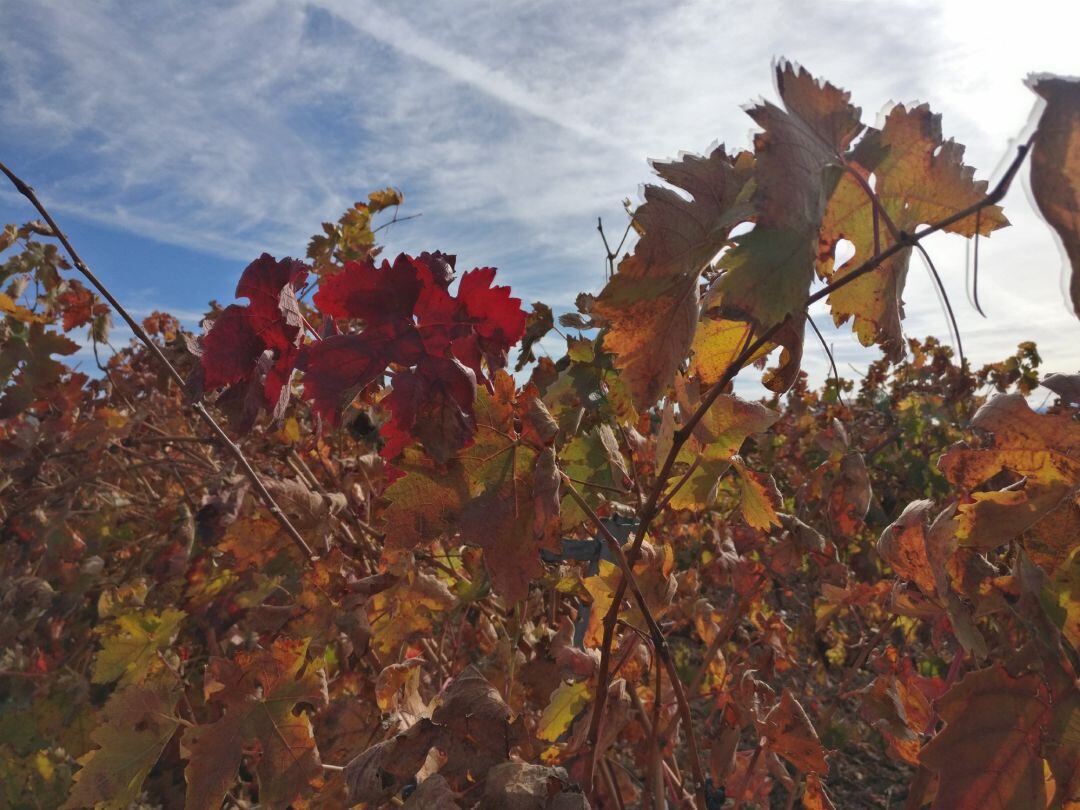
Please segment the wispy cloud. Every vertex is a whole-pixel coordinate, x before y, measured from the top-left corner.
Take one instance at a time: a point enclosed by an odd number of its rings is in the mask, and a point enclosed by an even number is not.
[[[699,0],[660,4],[639,0],[569,5],[520,0],[394,5],[336,0],[235,2],[225,7],[196,2],[154,8],[129,0],[88,4],[43,0],[7,13],[0,35],[0,151],[19,162],[61,211],[83,219],[246,262],[263,248],[280,254],[302,252],[308,234],[371,189],[391,183],[405,189],[409,212],[424,215],[387,232],[388,250],[446,249],[459,253],[464,264],[495,264],[523,297],[568,306],[579,289],[596,290],[602,282],[602,252],[595,228],[598,215],[614,231],[625,221],[620,202],[649,177],[645,159],[707,149],[714,142],[746,147],[751,125],[739,106],[769,88],[768,66],[775,55],[787,55],[850,89],[871,120],[887,100],[929,99],[944,114],[945,132],[968,144],[972,164],[992,169],[1033,101],[1019,80],[1030,70],[1076,71],[1068,35],[1080,14],[1050,0],[1031,0],[1020,20],[989,14],[975,1],[720,4]],[[978,362],[998,357],[1023,337],[1036,337],[1054,362],[1078,366],[1076,325],[1059,304],[1057,248],[1019,190],[1007,200],[1016,226],[982,243],[982,301],[995,316],[989,330],[964,303],[963,244],[939,239],[931,246]],[[913,264],[907,296],[910,334],[947,333],[925,274]],[[827,333],[845,362],[867,359],[845,328]],[[193,279],[189,297],[172,304],[196,312],[208,293]],[[823,354],[808,343],[808,365],[819,379],[826,367]]]

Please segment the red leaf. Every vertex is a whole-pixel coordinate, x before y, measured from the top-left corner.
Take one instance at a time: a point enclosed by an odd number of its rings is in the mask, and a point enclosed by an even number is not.
[[[313,300],[325,316],[363,321],[364,329],[359,334],[334,336],[306,348],[298,366],[305,372],[304,393],[319,414],[336,424],[342,407],[365,386],[375,381],[392,364],[396,365],[391,394],[384,401],[393,416],[382,430],[385,457],[394,457],[413,440],[421,441],[429,455],[442,463],[471,442],[475,428],[474,398],[477,381],[484,380],[490,390],[489,374],[506,366],[508,350],[524,335],[526,318],[519,299],[511,297],[509,287],[493,286],[495,268],[474,269],[463,276],[455,296],[448,291],[456,258],[436,252],[413,257],[399,255],[392,263],[348,262],[341,273],[323,278]]]
[[[421,360],[415,370],[402,371],[394,376],[392,393],[385,399],[393,417],[384,427],[382,433],[385,440],[383,455],[390,458],[396,456],[413,437],[423,442],[427,455],[443,464],[455,453],[469,444],[476,428],[476,419],[473,405],[476,392],[476,380],[471,371],[458,362],[429,356]]]
[[[296,361],[302,334],[302,319],[294,292],[305,282],[308,270],[302,262],[288,258],[278,261],[265,253],[246,268],[237,286],[236,297],[250,300],[248,305],[231,304],[222,312],[199,342],[200,365],[197,374],[190,382],[195,392],[234,386],[222,397],[222,403],[231,410],[234,422],[242,432],[250,428],[260,409],[267,408],[278,417],[288,400],[287,385]]]
[[[304,372],[304,397],[311,400],[313,409],[331,424],[338,424],[342,405],[359,391],[382,375],[391,361],[410,366],[423,357],[423,349],[417,331],[410,325],[398,331],[398,327],[387,326],[376,328],[369,328],[359,335],[335,335],[305,347],[297,364],[298,368]]]

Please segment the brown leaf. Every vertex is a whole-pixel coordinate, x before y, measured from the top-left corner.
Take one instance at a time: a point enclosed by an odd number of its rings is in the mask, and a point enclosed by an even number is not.
[[[402,810],[459,810],[460,806],[457,801],[457,796],[443,776],[439,774],[434,774],[420,783],[418,787],[410,794]]]
[[[643,409],[654,404],[671,384],[676,370],[689,352],[699,316],[698,276],[726,243],[731,228],[751,215],[742,194],[754,161],[746,152],[732,158],[721,145],[707,157],[688,155],[675,162],[652,164],[661,178],[689,194],[690,200],[669,188],[647,184],[644,203],[634,212],[634,222],[643,234],[634,251],[620,262],[618,271],[594,302],[593,311],[609,323],[603,345],[617,355],[616,362],[636,407]]]
[[[772,749],[804,773],[827,774],[828,766],[823,748],[817,734],[803,708],[789,689],[784,689],[780,700],[764,719],[761,724],[761,734],[767,738]]]
[[[1060,237],[1072,269],[1070,294],[1073,310],[1080,318],[1080,80],[1055,76],[1036,77],[1030,87],[1047,102],[1037,127],[1031,152],[1031,189],[1041,212]]]
[[[1053,373],[1044,377],[1040,384],[1054,392],[1067,404],[1080,405],[1080,374],[1059,374]]]
[[[948,582],[945,570],[946,563],[955,548],[951,520],[935,521],[931,527],[933,501],[921,500],[909,504],[899,518],[884,530],[877,544],[877,551],[898,576],[914,583],[928,597],[943,596],[948,593]]]
[[[491,770],[487,775],[483,798],[479,806],[480,810],[588,810],[590,806],[586,798],[577,787],[571,784],[565,770],[518,762],[507,762]]]
[[[104,804],[110,807],[125,807],[137,800],[144,781],[180,724],[173,714],[180,693],[175,684],[147,682],[122,688],[112,695],[102,711],[100,724],[90,735],[97,747],[79,759],[80,769],[74,776],[75,785],[64,807],[75,808]]]
[[[1052,713],[1041,678],[1033,673],[1014,679],[999,665],[967,675],[934,705],[947,726],[922,749],[920,761],[939,775],[939,786],[932,810],[1028,810],[1047,805],[1040,740]]]
[[[204,689],[208,700],[222,703],[225,712],[216,722],[189,727],[182,738],[182,748],[188,752],[186,810],[216,810],[236,779],[241,758],[249,755],[259,786],[260,802],[270,806],[283,806],[310,790],[323,773],[308,715],[296,711],[302,704],[320,708],[327,703],[326,684],[320,674],[306,667],[306,642],[279,637],[270,649],[236,653],[233,659],[212,658],[207,668]]]

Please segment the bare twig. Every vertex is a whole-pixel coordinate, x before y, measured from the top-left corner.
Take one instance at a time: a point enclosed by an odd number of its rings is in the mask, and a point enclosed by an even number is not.
[[[185,388],[185,380],[143,328],[120,303],[110,291],[91,271],[30,186],[17,176],[4,164],[0,161],[0,169],[22,195],[26,197],[44,219],[67,252],[76,268],[106,300],[127,324],[132,331],[162,365],[181,389]],[[238,463],[267,509],[309,561],[316,559],[315,554],[267,490],[261,479],[244,454],[213,417],[202,402],[196,401],[191,407],[211,429],[220,443]]]
[[[706,798],[704,787],[705,783],[688,699],[679,677],[663,632],[655,620],[637,582],[631,566],[618,541],[565,475],[563,480],[571,497],[593,522],[604,537],[608,547],[622,572],[622,581],[628,583],[636,603],[646,622],[655,651],[668,673],[669,681],[676,698],[680,716],[684,724],[688,751],[695,783],[694,788],[701,810],[705,808]],[[590,748],[587,757],[590,773],[595,766],[596,746]],[[594,705],[594,713],[602,702],[598,701]]]

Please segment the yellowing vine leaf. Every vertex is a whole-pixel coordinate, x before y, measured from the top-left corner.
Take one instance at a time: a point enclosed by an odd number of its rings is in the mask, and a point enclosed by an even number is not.
[[[541,717],[537,729],[537,737],[550,742],[556,742],[570,727],[574,720],[589,704],[593,698],[593,690],[586,680],[574,683],[560,685],[552,694],[550,700]]]
[[[600,491],[607,499],[618,498],[620,493],[628,491],[629,475],[613,431],[609,425],[602,425],[575,437],[562,449],[559,455],[563,471],[575,482],[585,499],[595,506],[600,498]],[[561,508],[563,529],[573,529],[588,518],[584,512],[570,496],[564,496]]]
[[[103,807],[109,810],[123,810],[136,802],[146,778],[180,724],[174,713],[180,691],[175,682],[149,682],[120,688],[112,695],[101,712],[100,723],[90,735],[97,747],[78,759],[81,769],[74,775],[75,785],[63,808]]]
[[[1038,124],[1031,153],[1031,189],[1040,210],[1062,240],[1072,271],[1069,287],[1072,307],[1080,318],[1080,80],[1053,76],[1036,77],[1031,88],[1047,102]]]
[[[733,467],[737,470],[741,496],[740,506],[746,523],[756,529],[766,531],[775,526],[781,526],[781,521],[778,512],[782,507],[782,498],[771,475],[751,470],[738,461],[733,461]]]
[[[900,231],[911,231],[918,225],[943,219],[979,201],[986,193],[987,181],[973,181],[974,170],[963,163],[964,146],[942,139],[941,119],[924,104],[910,109],[901,104],[892,108],[881,130],[871,129],[856,147],[849,164],[862,182],[845,171],[830,198],[822,226],[818,263],[819,272],[830,281],[843,277],[895,241],[866,189],[871,185],[885,213]],[[854,330],[863,345],[880,344],[888,357],[898,360],[905,352],[901,324],[903,313],[902,295],[912,248],[905,248],[873,271],[831,294],[828,299],[837,326],[854,316]],[[991,206],[946,228],[951,232],[973,236],[977,220],[982,235],[1009,224],[998,206]],[[848,239],[854,247],[854,254],[839,267],[834,267],[835,249],[841,239]]]
[[[741,321],[720,319],[705,317],[698,326],[691,348],[693,354],[690,365],[690,372],[707,386],[718,381],[748,343],[751,335],[751,324]],[[763,350],[750,359],[751,363],[759,358],[767,351],[763,346]]]
[[[114,618],[113,623],[105,629],[102,635],[102,648],[95,660],[93,667],[93,682],[98,683],[108,683],[118,679],[121,686],[142,682],[149,673],[162,667],[158,655],[172,643],[186,614],[182,611],[168,609],[159,613],[148,611],[122,613]]]
[[[730,395],[721,395],[716,399],[696,426],[690,438],[680,451],[676,460],[691,465],[686,481],[670,500],[670,505],[677,509],[705,509],[715,500],[718,479],[729,469],[731,458],[738,453],[747,437],[764,432],[780,417],[778,413],[758,403],[747,402]],[[700,404],[699,384],[680,377],[675,388],[684,421]]]
[[[688,155],[675,162],[652,164],[661,178],[690,195],[689,201],[672,189],[647,184],[644,203],[634,212],[634,224],[643,234],[634,251],[620,262],[617,272],[598,297],[592,310],[610,324],[603,345],[617,355],[616,362],[635,405],[640,409],[652,406],[671,384],[677,367],[689,353],[699,315],[698,277],[727,242],[730,229],[752,214],[743,193],[754,160],[747,152],[731,158],[721,145],[707,157]]]
[[[208,699],[222,704],[224,714],[215,722],[188,728],[182,739],[182,748],[188,752],[186,810],[216,810],[235,781],[242,758],[248,756],[258,781],[260,803],[270,807],[284,807],[308,790],[323,774],[310,720],[300,707],[306,705],[318,708],[327,704],[326,686],[321,674],[306,664],[307,642],[280,637],[269,650],[236,653],[233,659],[212,658],[207,668],[204,690]]]
[[[1046,789],[1040,741],[1051,714],[1047,693],[1040,677],[1034,673],[1013,678],[999,665],[967,675],[935,704],[946,725],[921,751],[921,762],[939,775],[938,791],[932,806],[933,810],[1027,810],[1046,807]]]
[[[1069,413],[1041,414],[1033,412],[1020,394],[999,395],[980,408],[972,420],[972,427],[991,433],[993,438],[983,450],[960,445],[953,446],[941,459],[938,466],[950,481],[970,491],[1004,469],[1025,478],[1017,485],[990,492],[972,492],[969,501],[959,505],[957,534],[960,544],[989,550],[1010,541],[1058,509],[1074,508],[1074,494],[1080,486],[1080,426]]]
[[[367,606],[368,618],[372,631],[372,646],[380,656],[396,654],[403,643],[417,635],[427,633],[433,629],[435,617],[453,607],[457,601],[444,582],[424,571],[409,571],[407,575],[392,587],[372,596]]]

